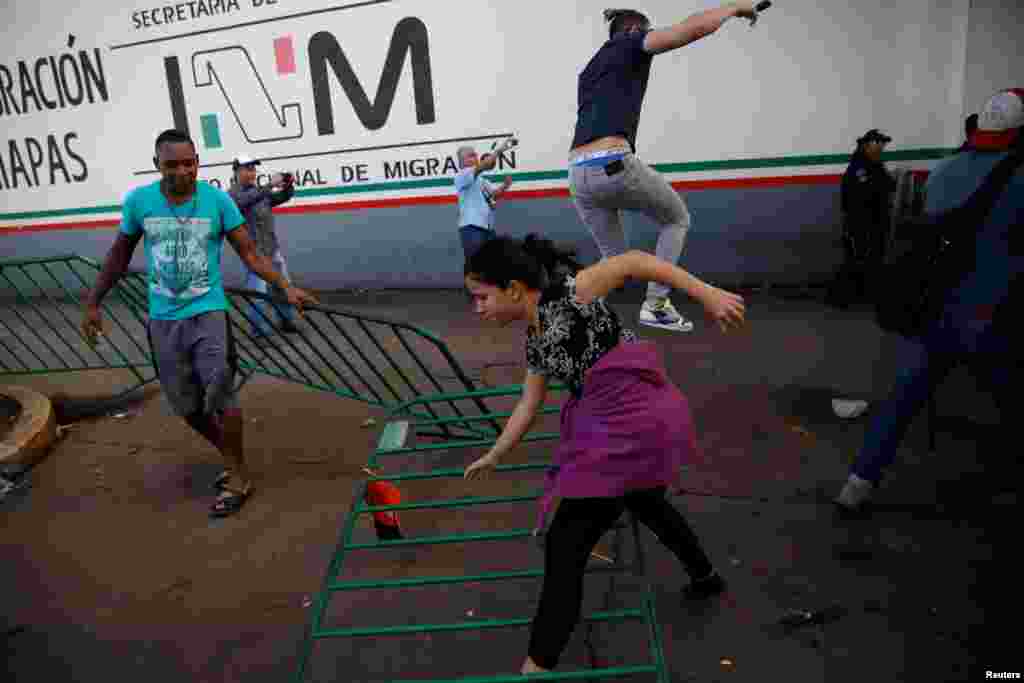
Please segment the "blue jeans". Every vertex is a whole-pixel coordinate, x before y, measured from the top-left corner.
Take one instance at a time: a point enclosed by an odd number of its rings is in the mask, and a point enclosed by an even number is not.
[[[947,312],[941,321],[919,342],[902,341],[899,357],[899,369],[895,383],[888,397],[880,406],[871,423],[851,472],[877,485],[881,481],[884,470],[894,462],[900,444],[911,422],[925,404],[933,391],[958,364],[968,364],[979,383],[992,391],[1004,423],[1008,418],[1009,394],[1015,362],[1009,337],[993,327],[992,321],[976,320],[953,315]]]
[[[282,321],[291,321],[294,317],[294,307],[284,304],[272,304],[262,301],[253,301],[250,307],[250,314],[247,316],[255,334],[263,336],[270,334],[272,327],[272,317],[271,310],[276,309]],[[255,273],[246,269],[244,288],[267,295],[270,286]],[[274,269],[290,281],[286,263],[280,251],[276,251],[271,259]],[[283,298],[283,293],[274,288],[273,295]]]
[[[496,236],[494,231],[485,229],[475,226],[464,226],[459,228],[460,239],[462,244],[465,259],[468,260],[482,245]]]

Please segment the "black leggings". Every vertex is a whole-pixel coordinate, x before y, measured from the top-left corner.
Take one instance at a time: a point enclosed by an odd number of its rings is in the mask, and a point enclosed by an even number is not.
[[[664,545],[676,555],[692,578],[704,578],[714,570],[696,536],[682,515],[665,497],[665,487],[629,492],[619,498],[597,498],[563,499],[551,524],[545,543],[545,570],[543,587],[537,612],[533,622],[528,655],[539,667],[553,670],[580,617],[584,572],[592,551],[599,540],[615,523],[625,509],[629,509],[639,522],[648,527]]]

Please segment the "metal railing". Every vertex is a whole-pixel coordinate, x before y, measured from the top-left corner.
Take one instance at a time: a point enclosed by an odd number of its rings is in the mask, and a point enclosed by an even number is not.
[[[455,457],[464,461],[466,450],[494,445],[494,437],[441,443],[406,443],[437,420],[426,420],[418,424],[407,417],[409,405],[402,405],[384,429],[377,446],[367,463],[367,471],[375,474],[356,485],[352,504],[341,532],[340,541],[328,565],[322,587],[312,606],[312,612],[299,653],[294,683],[307,682],[315,643],[333,640],[520,628],[530,626],[530,617],[467,620],[458,622],[329,628],[324,625],[331,601],[337,594],[361,591],[399,591],[404,589],[487,583],[498,584],[543,578],[544,572],[539,568],[386,579],[340,578],[346,561],[354,553],[395,551],[415,547],[426,550],[451,544],[506,543],[533,543],[535,530],[528,528],[422,536],[392,540],[358,541],[353,537],[360,518],[374,513],[419,510],[469,510],[484,506],[536,504],[542,494],[538,491],[527,494],[436,499],[387,505],[367,505],[366,500],[367,487],[374,482],[397,483],[462,478],[464,470],[460,467],[431,468],[423,471],[424,461]],[[649,663],[615,666],[594,666],[589,669],[523,676],[503,675],[429,679],[429,683],[510,683],[527,680],[547,681],[600,680],[647,674],[660,683],[669,681],[652,589],[646,578],[646,560],[636,520],[630,516],[630,524],[617,523],[613,532],[614,550],[608,564],[590,564],[586,574],[608,574],[610,579],[603,608],[581,617],[593,661],[597,658],[588,636],[593,624],[639,620],[644,624],[649,651]],[[616,575],[631,573],[643,581],[643,596],[637,607],[610,609]],[[511,476],[548,469],[547,463],[530,462],[512,465],[497,465],[496,475]],[[444,400],[455,401],[478,397],[514,396],[519,389],[515,386],[461,395],[447,395]],[[558,432],[530,432],[522,441],[542,444],[555,442]],[[623,532],[629,530],[635,557],[631,563],[623,562]],[[427,404],[440,398],[422,397],[411,403]],[[405,683],[428,683],[427,679],[400,679]],[[390,603],[396,599],[382,596],[381,600]],[[392,473],[380,473],[386,466]]]
[[[89,346],[81,330],[84,293],[94,286],[100,270],[99,265],[89,259],[73,256],[0,261],[0,376],[96,370],[127,370],[132,378],[122,395],[156,379],[146,333],[145,296],[145,277],[134,272],[122,279],[112,290],[101,306],[109,327],[97,346]]]

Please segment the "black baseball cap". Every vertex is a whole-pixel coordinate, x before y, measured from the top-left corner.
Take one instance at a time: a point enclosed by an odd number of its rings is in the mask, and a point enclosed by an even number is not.
[[[886,144],[892,141],[891,137],[883,133],[878,129],[871,129],[856,141],[859,144],[863,144],[873,142],[877,142]]]

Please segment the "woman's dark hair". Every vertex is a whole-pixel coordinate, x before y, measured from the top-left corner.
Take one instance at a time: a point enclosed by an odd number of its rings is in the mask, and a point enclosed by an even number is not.
[[[465,274],[483,283],[505,289],[516,279],[533,290],[545,290],[553,283],[554,277],[560,270],[566,270],[570,273],[578,272],[582,267],[578,262],[573,251],[557,247],[554,243],[532,232],[522,240],[506,237],[497,237],[486,242],[465,262]]]
[[[647,16],[637,10],[629,9],[606,9],[604,12],[604,18],[606,22],[610,22],[609,31],[609,37],[610,39],[620,32],[624,31],[626,25],[639,22],[645,25],[645,29],[650,27],[650,21]]]

